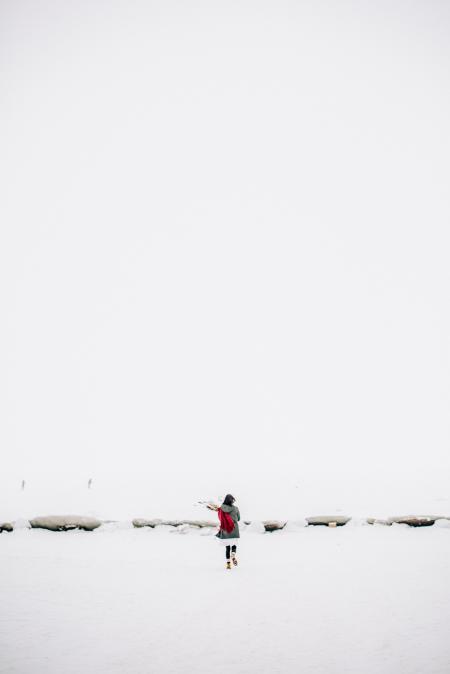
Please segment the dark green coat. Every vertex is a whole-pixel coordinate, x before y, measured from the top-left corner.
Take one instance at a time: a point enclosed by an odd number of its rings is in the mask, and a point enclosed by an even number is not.
[[[235,506],[230,506],[223,504],[221,506],[222,511],[230,515],[234,523],[234,529],[229,533],[221,529],[219,531],[216,536],[221,539],[231,539],[240,538],[239,527],[238,523],[240,519],[240,514],[239,509]]]

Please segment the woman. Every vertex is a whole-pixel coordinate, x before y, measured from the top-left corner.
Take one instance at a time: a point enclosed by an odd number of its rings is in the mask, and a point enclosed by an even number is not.
[[[220,525],[219,531],[216,535],[221,543],[226,546],[226,568],[231,570],[231,560],[234,566],[238,564],[236,556],[237,542],[240,537],[239,528],[240,513],[238,508],[234,505],[235,499],[231,494],[227,494],[222,504],[218,510]]]

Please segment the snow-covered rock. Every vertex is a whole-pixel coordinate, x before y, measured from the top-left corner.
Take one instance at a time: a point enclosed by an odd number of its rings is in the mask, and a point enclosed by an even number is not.
[[[159,519],[153,519],[151,520],[143,518],[136,518],[132,520],[132,522],[133,526],[137,528],[148,527],[153,528],[163,523],[163,520]]]
[[[342,526],[348,523],[351,518],[346,516],[332,515],[325,515],[323,516],[315,516],[306,518],[309,526],[310,525]]]
[[[41,516],[30,520],[30,524],[32,528],[40,528],[55,531],[64,531],[76,529],[81,529],[87,531],[91,531],[101,526],[101,521],[95,518],[72,515],[68,515],[66,516]]]
[[[137,518],[132,521],[134,527],[138,528],[145,527],[149,527],[153,528],[157,526],[164,526],[179,527],[184,525],[188,525],[192,527],[201,528],[209,527],[210,528],[215,528],[218,523],[210,520],[171,520],[153,519]]]
[[[436,516],[419,516],[409,515],[407,516],[397,516],[384,519],[372,518],[367,518],[367,523],[373,525],[383,525],[387,526],[394,525],[406,525],[414,527],[430,526],[440,519],[447,519]]]
[[[434,524],[436,517],[430,516],[401,516],[399,517],[391,517],[388,519],[389,523],[394,524],[406,524],[410,526],[416,527],[425,526],[430,526]]]

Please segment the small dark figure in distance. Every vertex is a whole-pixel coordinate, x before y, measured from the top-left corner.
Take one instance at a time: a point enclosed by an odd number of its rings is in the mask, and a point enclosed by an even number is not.
[[[237,547],[237,543],[240,537],[239,528],[240,513],[238,508],[234,505],[235,499],[231,494],[227,494],[222,504],[218,509],[220,528],[216,535],[220,543],[225,546],[226,556],[226,569],[231,569],[231,562],[236,567],[238,563],[236,555]]]

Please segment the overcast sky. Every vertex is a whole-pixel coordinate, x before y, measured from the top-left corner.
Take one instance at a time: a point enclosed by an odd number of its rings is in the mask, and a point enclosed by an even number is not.
[[[440,478],[450,475],[450,162],[450,3],[443,1],[193,2],[188,1],[0,1],[1,204],[0,289],[1,483],[84,480],[146,485],[175,499],[178,494],[276,494],[306,483],[318,492],[323,478],[369,490],[387,473],[419,480],[426,470]]]

